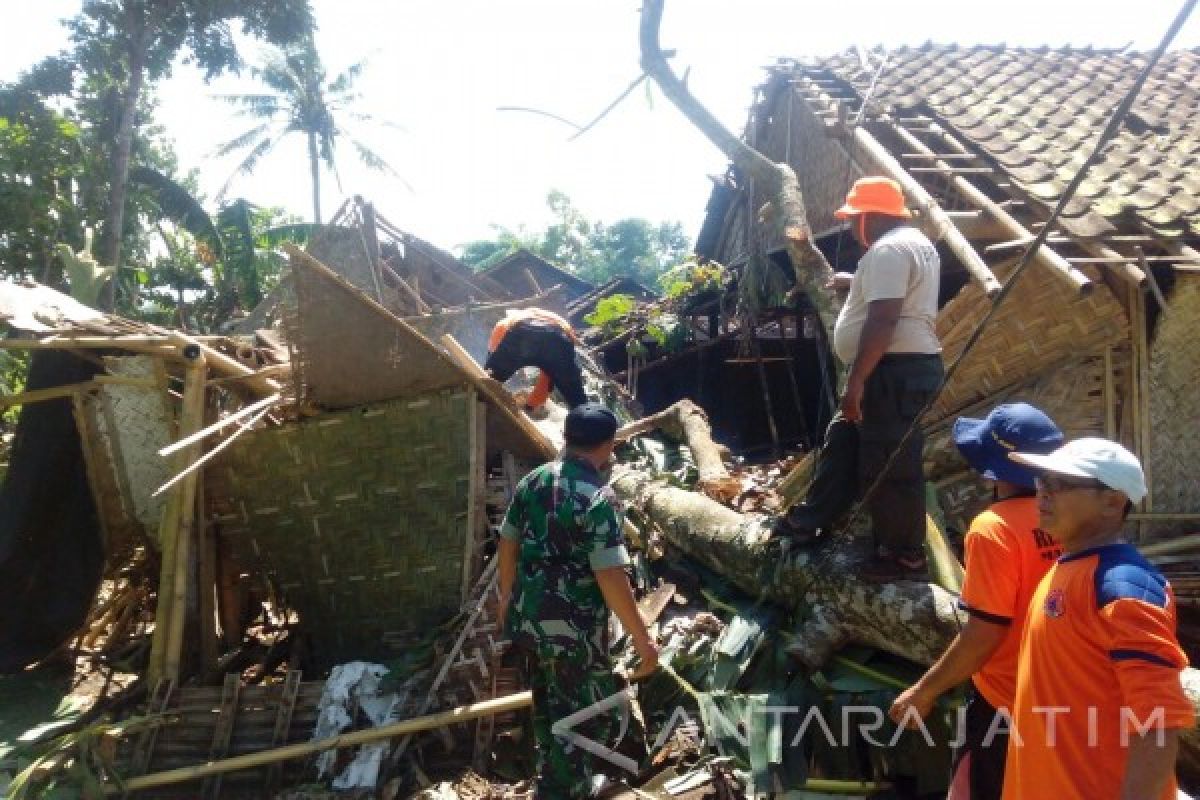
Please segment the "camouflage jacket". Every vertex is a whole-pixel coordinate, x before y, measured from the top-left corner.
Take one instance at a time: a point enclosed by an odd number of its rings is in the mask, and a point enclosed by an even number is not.
[[[593,466],[578,459],[568,457],[534,469],[520,481],[500,531],[500,537],[520,541],[520,551],[508,618],[508,632],[515,645],[545,656],[571,655],[598,660],[607,656],[607,628],[608,610],[593,571],[630,564],[615,498]]]

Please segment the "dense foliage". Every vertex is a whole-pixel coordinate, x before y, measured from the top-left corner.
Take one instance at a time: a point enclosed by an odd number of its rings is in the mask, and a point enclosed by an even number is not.
[[[615,277],[629,277],[652,289],[657,286],[659,276],[681,261],[691,246],[679,222],[652,223],[642,218],[625,218],[609,224],[589,219],[573,206],[568,196],[559,191],[551,191],[546,199],[555,220],[539,233],[521,229],[516,232],[498,227],[494,238],[474,241],[461,246],[462,260],[477,269],[486,269],[520,248],[524,248],[588,281],[601,283]]]

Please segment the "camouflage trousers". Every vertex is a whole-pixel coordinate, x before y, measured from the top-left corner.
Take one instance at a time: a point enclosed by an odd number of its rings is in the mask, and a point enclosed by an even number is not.
[[[573,653],[556,656],[529,654],[525,656],[525,667],[533,697],[532,723],[536,747],[536,797],[540,800],[560,800],[590,797],[593,775],[606,772],[608,763],[551,732],[553,724],[608,697],[623,688],[624,682],[613,672],[609,663],[581,654]],[[621,729],[621,709],[615,709],[574,725],[572,730],[582,736],[606,746],[612,745]]]

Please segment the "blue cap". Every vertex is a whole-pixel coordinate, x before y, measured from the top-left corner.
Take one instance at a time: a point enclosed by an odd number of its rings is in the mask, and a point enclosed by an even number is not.
[[[1008,458],[1011,452],[1048,454],[1062,445],[1065,436],[1046,414],[1029,404],[1020,402],[997,406],[985,419],[959,418],[953,426],[952,436],[955,444],[969,465],[985,478],[1010,482],[1026,488],[1035,488],[1035,471]]]
[[[572,408],[567,415],[564,428],[564,436],[567,444],[584,447],[592,447],[607,442],[613,438],[618,426],[616,417],[611,410],[599,403],[589,402]]]

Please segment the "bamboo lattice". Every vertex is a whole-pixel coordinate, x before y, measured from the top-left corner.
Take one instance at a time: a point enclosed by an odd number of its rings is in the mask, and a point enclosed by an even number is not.
[[[386,641],[403,642],[456,614],[463,599],[464,559],[474,544],[467,517],[473,483],[470,471],[482,468],[471,455],[471,426],[476,424],[477,406],[473,392],[445,391],[327,415],[244,435],[211,472],[209,479],[221,534],[231,540],[240,565],[271,575],[314,639],[322,661],[387,655]]]

